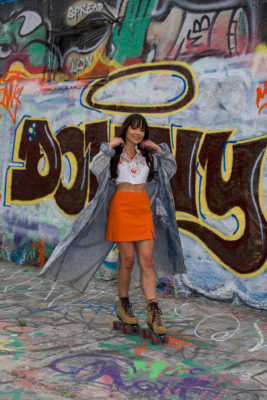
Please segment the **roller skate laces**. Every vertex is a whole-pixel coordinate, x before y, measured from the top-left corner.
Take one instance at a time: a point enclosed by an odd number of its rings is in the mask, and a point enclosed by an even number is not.
[[[118,304],[117,313],[118,318],[122,320],[122,322],[129,324],[136,324],[138,323],[138,319],[137,318],[134,314],[132,310],[132,303],[130,302],[128,297],[121,297],[119,300]]]
[[[150,339],[151,344],[155,345],[160,343],[167,344],[169,341],[169,337],[166,333],[166,328],[161,319],[162,312],[159,307],[156,299],[153,299],[147,302],[147,321],[149,328],[142,329],[142,334],[145,339]]]
[[[163,335],[166,334],[166,328],[161,318],[162,312],[158,305],[157,301],[151,300],[148,304],[148,324],[155,334]]]

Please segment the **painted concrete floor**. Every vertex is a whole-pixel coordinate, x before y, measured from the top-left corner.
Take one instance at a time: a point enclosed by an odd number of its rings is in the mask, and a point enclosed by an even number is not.
[[[112,325],[116,312],[116,283],[94,280],[83,295],[63,285],[59,285],[51,292],[51,282],[37,277],[37,267],[15,265],[0,261],[1,302],[0,325],[0,400],[24,400],[109,399],[126,400],[130,399],[235,400],[267,399],[267,313],[250,309],[246,307],[207,301],[201,298],[173,298],[164,291],[159,291],[159,298],[170,337],[169,344],[153,345],[140,335],[125,336],[122,332],[112,331]],[[134,309],[144,325],[146,317],[144,297],[140,289],[133,289],[131,295]]]

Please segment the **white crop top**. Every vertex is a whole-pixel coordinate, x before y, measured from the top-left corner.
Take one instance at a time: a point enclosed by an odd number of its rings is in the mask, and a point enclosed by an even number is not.
[[[119,163],[117,168],[118,176],[115,181],[117,185],[121,183],[141,184],[146,183],[149,173],[149,168],[144,157],[141,152],[136,145],[136,154],[132,160],[129,159],[124,148],[121,154]]]

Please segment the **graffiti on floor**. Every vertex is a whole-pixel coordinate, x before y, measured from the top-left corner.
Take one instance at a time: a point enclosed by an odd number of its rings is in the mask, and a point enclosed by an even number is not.
[[[58,285],[52,287],[50,282],[36,276],[33,270],[18,267],[12,269],[5,267],[0,270],[1,285],[0,292],[0,306],[2,311],[0,321],[0,355],[14,364],[12,371],[5,369],[6,383],[0,384],[0,394],[8,399],[38,399],[45,400],[57,395],[65,397],[78,396],[84,400],[93,393],[101,393],[102,396],[114,394],[132,399],[139,393],[140,398],[147,396],[169,399],[177,398],[186,400],[196,396],[200,399],[235,399],[242,395],[252,399],[256,398],[261,399],[266,394],[264,376],[266,363],[261,356],[266,349],[267,326],[262,314],[249,315],[247,309],[216,303],[206,303],[185,299],[171,299],[166,296],[160,300],[164,307],[164,317],[170,337],[170,343],[162,345],[154,345],[139,335],[131,335],[125,336],[122,332],[112,331],[112,321],[116,315],[116,301],[114,297],[114,284],[97,281],[83,295],[79,295],[75,290]],[[143,297],[140,292],[134,295],[134,308],[141,321],[145,321],[146,313]],[[246,375],[246,381],[242,376]]]

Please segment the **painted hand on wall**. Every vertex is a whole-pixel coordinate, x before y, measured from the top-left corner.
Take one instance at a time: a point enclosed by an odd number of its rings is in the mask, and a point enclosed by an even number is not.
[[[155,4],[155,0],[129,0],[127,6],[126,11],[121,24],[116,25],[113,32],[113,43],[115,46],[115,52],[112,58],[122,65],[124,61],[129,58],[139,57],[143,51],[144,43],[148,27],[150,23],[151,16],[151,12],[153,9]]]

